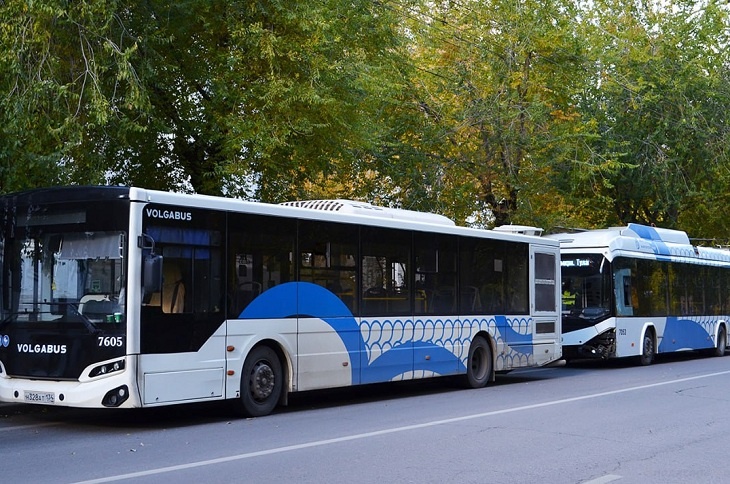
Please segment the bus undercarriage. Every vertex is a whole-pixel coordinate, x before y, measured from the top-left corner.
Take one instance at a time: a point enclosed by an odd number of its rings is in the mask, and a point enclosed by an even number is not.
[[[573,359],[599,359],[606,360],[616,355],[616,339],[615,328],[611,328],[583,344],[579,345],[563,345],[563,356],[566,361]]]

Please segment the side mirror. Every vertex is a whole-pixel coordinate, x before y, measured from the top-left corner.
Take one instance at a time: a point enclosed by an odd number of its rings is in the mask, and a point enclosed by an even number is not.
[[[143,268],[143,294],[146,296],[154,293],[161,292],[162,286],[162,269],[163,257],[160,255],[150,255],[145,257]]]

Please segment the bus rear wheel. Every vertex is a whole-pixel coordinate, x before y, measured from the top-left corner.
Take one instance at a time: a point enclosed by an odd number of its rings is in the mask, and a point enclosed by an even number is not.
[[[273,411],[279,401],[283,387],[283,375],[282,366],[278,356],[274,350],[267,346],[258,346],[253,349],[247,357],[244,363],[241,378],[240,400],[238,407],[239,413],[247,417],[257,417],[267,415]]]
[[[652,364],[655,358],[655,345],[653,332],[651,330],[647,330],[644,335],[643,339],[642,348],[642,353],[639,358],[639,360],[642,366],[647,366]]]
[[[487,340],[480,336],[474,338],[470,347],[467,363],[466,384],[469,388],[481,388],[487,385],[491,377],[493,362],[491,346]]]
[[[718,330],[717,341],[717,345],[714,351],[714,356],[721,357],[725,355],[727,343],[727,335],[726,331],[725,326],[721,326]]]

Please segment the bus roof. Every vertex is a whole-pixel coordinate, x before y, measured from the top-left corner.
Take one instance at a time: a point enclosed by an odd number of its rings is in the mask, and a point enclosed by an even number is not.
[[[573,233],[554,234],[547,237],[561,241],[561,251],[573,253],[582,252],[598,252],[604,254],[609,261],[619,256],[650,258],[661,260],[687,259],[697,261],[713,261],[730,264],[730,251],[717,248],[700,247],[692,245],[688,235],[684,231],[660,228],[631,223],[624,227],[618,227]]]
[[[279,204],[245,201],[238,199],[200,195],[181,194],[136,188],[130,188],[130,200],[166,204],[178,204],[192,207],[225,210],[283,217],[296,217],[304,219],[361,224],[387,228],[406,229],[520,242],[537,243],[547,246],[557,246],[558,242],[554,240],[527,234],[502,232],[459,226],[447,217],[437,214],[375,206],[368,203],[337,199],[333,200],[297,201]]]
[[[559,243],[553,239],[539,236],[541,229],[520,226],[495,230],[488,230],[459,226],[447,217],[438,214],[376,206],[368,203],[341,199],[285,202],[280,204],[246,201],[238,199],[205,195],[168,192],[134,187],[112,186],[64,186],[28,190],[1,196],[6,202],[15,199],[14,203],[62,203],[70,201],[87,201],[91,203],[96,200],[127,199],[131,202],[154,203],[176,205],[193,208],[216,210],[347,223],[352,223],[390,228],[403,229],[531,243],[557,247]]]

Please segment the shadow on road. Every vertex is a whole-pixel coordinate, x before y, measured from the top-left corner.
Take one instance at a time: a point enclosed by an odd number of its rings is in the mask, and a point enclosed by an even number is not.
[[[45,424],[70,424],[77,428],[92,431],[107,431],[117,429],[127,432],[136,429],[180,428],[202,424],[238,420],[231,408],[231,402],[210,402],[126,410],[114,409],[76,409],[61,407],[14,404],[0,404],[0,421],[22,419],[24,425]],[[373,402],[409,398],[463,390],[465,386],[462,377],[442,377],[422,380],[416,380],[294,393],[289,396],[289,406],[276,409],[275,414],[282,414]],[[606,360],[574,360],[567,364],[563,361],[552,364],[547,368],[517,370],[501,375],[489,386],[498,386],[548,380],[584,371],[606,371],[637,366],[636,359]],[[654,364],[659,365],[698,358],[697,351],[659,356]]]
[[[101,430],[118,429],[126,431],[143,428],[147,429],[174,428],[241,419],[231,410],[231,402],[205,402],[152,408],[130,409],[86,409],[18,404],[0,404],[0,419],[22,418],[25,424],[36,424],[59,423],[72,425],[78,429]],[[289,396],[289,405],[276,409],[275,414],[282,414],[373,402],[417,397],[464,390],[463,378],[442,377],[422,380],[416,380],[294,393]],[[497,377],[490,387],[545,378],[535,373],[522,375],[517,372]]]

